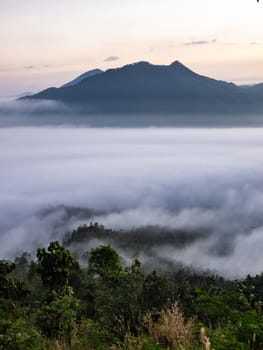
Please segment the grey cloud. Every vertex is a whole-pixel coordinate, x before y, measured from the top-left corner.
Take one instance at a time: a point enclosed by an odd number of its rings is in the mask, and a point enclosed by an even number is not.
[[[24,69],[30,69],[28,70],[35,69],[36,69],[36,66],[32,65],[26,65],[25,67],[24,65]]]
[[[115,61],[119,60],[119,57],[117,56],[110,56],[106,58],[105,57],[104,62],[108,62]]]

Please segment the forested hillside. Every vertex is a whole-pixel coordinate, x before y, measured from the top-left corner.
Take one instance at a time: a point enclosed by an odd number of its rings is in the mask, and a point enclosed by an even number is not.
[[[167,272],[163,271],[145,271],[143,265],[137,260],[132,261],[127,265],[117,251],[109,245],[101,245],[86,252],[86,264],[81,265],[77,258],[59,242],[51,242],[48,248],[39,248],[34,259],[25,253],[13,262],[1,260],[0,265],[0,349],[10,350],[39,349],[72,349],[79,350],[112,349],[146,350],[183,349],[187,350],[208,349],[224,350],[263,349],[263,318],[262,307],[263,275],[253,277],[249,276],[241,281],[230,281],[207,272],[199,272],[180,266]],[[83,227],[67,236],[67,241],[80,240]]]

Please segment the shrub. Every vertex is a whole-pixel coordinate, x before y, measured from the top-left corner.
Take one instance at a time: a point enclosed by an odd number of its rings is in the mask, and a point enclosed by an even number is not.
[[[149,334],[155,341],[160,343],[166,347],[172,349],[179,349],[181,348],[185,350],[192,348],[194,341],[192,330],[193,323],[192,319],[186,322],[182,313],[179,308],[177,303],[174,303],[169,309],[165,309],[160,312],[159,319],[155,322],[153,319],[153,315],[149,314],[145,317],[144,322],[147,330]]]

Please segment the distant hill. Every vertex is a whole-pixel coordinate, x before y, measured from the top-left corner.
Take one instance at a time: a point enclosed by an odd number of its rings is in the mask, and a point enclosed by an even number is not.
[[[63,85],[62,88],[69,87],[69,86],[73,86],[88,78],[96,75],[104,73],[103,72],[103,71],[99,69],[93,69],[95,70],[91,70],[82,74],[73,80]]]
[[[35,94],[34,92],[25,92],[20,94],[19,94],[14,97],[19,98],[27,97],[31,96]]]
[[[262,97],[263,91],[263,83],[258,83],[260,84],[256,84],[252,86],[250,86],[248,87],[250,91],[253,91],[254,93],[258,93],[260,97]]]
[[[28,98],[33,99],[40,99],[55,100],[80,107],[85,111],[104,113],[135,113],[139,112],[146,113],[173,113],[177,112],[184,113],[233,113],[237,112],[252,113],[258,113],[263,111],[263,90],[256,86],[243,88],[234,84],[205,77],[194,72],[178,61],[176,61],[169,65],[154,65],[147,62],[139,62],[103,72],[91,75],[87,73],[60,88],[49,88]]]

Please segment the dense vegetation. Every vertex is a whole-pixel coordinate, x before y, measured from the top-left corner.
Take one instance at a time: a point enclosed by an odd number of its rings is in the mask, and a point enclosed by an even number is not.
[[[122,230],[112,230],[96,223],[90,222],[89,226],[85,224],[64,235],[63,245],[79,258],[84,265],[87,263],[87,251],[95,246],[104,245],[109,245],[115,249],[126,261],[131,261],[143,255],[143,263],[145,271],[151,271],[154,269],[172,272],[176,271],[180,264],[178,262],[166,257],[165,254],[156,254],[162,250],[166,251],[167,247],[174,247],[178,249],[182,249],[198,241],[203,240],[210,236],[212,233],[205,229],[200,230],[186,229],[178,229],[162,226],[144,226],[137,228],[133,228]],[[220,242],[217,247],[212,246],[214,255],[222,255],[222,250],[226,255],[232,248],[226,246],[225,242]]]
[[[68,250],[58,242],[51,242],[48,248],[38,248],[35,260],[25,253],[13,262],[0,261],[0,348],[5,350],[44,349],[104,350],[108,349],[147,350],[177,349],[192,350],[196,349],[236,350],[251,349],[258,350],[263,349],[263,315],[261,298],[263,294],[263,275],[253,277],[249,276],[242,281],[228,281],[220,277],[205,273],[198,273],[182,267],[168,272],[146,271],[137,259],[128,264],[124,264],[118,252],[109,245],[102,245],[90,250],[86,255],[87,263],[86,267],[81,266],[77,258]],[[71,236],[67,238],[67,242],[82,240],[84,231],[88,231],[87,227],[73,232]],[[104,228],[96,226],[88,229],[100,231]]]

